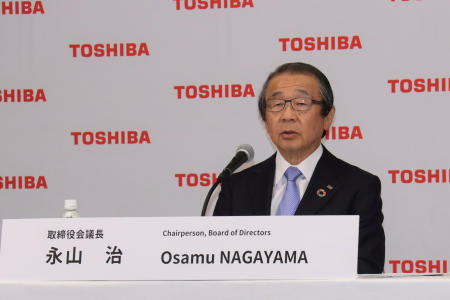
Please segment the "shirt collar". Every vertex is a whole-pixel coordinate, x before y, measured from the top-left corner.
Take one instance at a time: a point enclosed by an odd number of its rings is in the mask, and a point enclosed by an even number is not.
[[[318,148],[304,160],[300,163],[294,166],[298,168],[303,174],[300,178],[305,179],[309,182],[311,178],[315,168],[323,152],[323,146],[320,144]],[[279,184],[283,178],[284,174],[288,167],[293,166],[288,162],[287,162],[285,158],[277,151],[276,159],[275,180],[275,185]]]

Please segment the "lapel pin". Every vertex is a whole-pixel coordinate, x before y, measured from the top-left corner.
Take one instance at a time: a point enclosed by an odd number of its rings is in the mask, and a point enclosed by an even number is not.
[[[326,192],[324,189],[318,189],[316,193],[320,198],[321,196],[321,198],[326,196],[327,193]]]
[[[327,185],[327,188],[330,190],[334,189],[333,188],[333,186],[329,185]]]

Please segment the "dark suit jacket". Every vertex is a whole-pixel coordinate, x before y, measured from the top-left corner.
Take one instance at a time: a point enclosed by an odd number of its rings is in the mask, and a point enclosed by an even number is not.
[[[317,165],[295,215],[360,215],[358,257],[358,274],[380,273],[383,271],[385,254],[385,238],[382,224],[383,220],[382,207],[382,201],[380,196],[381,184],[379,178],[337,158],[323,147],[323,153]],[[213,215],[221,216],[270,215],[272,194],[275,170],[275,153],[270,158],[241,172],[232,175],[223,181],[220,194]],[[318,189],[323,189],[327,192],[325,197],[320,197],[316,194]]]

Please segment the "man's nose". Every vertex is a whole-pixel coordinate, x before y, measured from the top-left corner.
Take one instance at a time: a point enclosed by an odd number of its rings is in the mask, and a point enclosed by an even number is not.
[[[283,120],[292,120],[297,118],[297,113],[292,107],[292,102],[286,102],[285,106],[282,112],[282,116],[281,116]]]

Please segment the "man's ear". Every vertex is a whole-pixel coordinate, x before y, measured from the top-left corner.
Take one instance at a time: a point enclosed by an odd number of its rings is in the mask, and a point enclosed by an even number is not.
[[[328,130],[331,126],[332,123],[334,119],[335,111],[335,107],[333,106],[330,110],[327,116],[324,117],[325,120],[324,125],[324,130]]]

